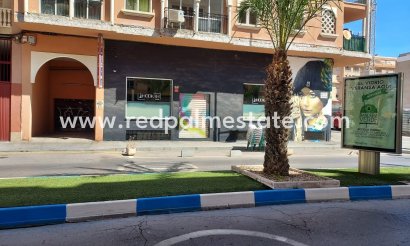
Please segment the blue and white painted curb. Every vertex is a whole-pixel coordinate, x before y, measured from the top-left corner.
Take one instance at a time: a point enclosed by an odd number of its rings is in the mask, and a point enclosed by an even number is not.
[[[312,202],[369,200],[378,199],[403,199],[410,198],[410,186],[367,186],[365,187],[349,187],[310,189],[266,190],[241,192],[206,194],[200,194],[136,199],[116,201],[98,202],[71,204],[0,208],[0,229],[23,227],[81,221],[101,218],[134,215],[145,215],[200,211],[205,210],[229,208],[242,207],[250,207],[272,205],[305,203]]]

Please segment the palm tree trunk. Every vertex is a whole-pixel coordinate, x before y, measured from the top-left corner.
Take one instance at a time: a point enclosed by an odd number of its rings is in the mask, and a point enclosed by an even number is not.
[[[289,129],[285,128],[282,123],[285,116],[290,116],[291,110],[291,103],[290,103],[292,87],[292,74],[287,57],[286,51],[281,49],[275,49],[274,51],[272,63],[266,68],[267,78],[265,81],[265,113],[268,119],[270,119],[270,127],[266,129],[266,144],[264,164],[264,173],[285,176],[289,176],[289,162],[287,154],[287,146],[289,133]],[[275,127],[272,117],[276,111],[279,118],[278,122],[279,128]]]

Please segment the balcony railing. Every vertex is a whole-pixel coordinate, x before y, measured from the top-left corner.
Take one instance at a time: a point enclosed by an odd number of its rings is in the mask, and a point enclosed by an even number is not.
[[[227,32],[227,25],[228,17],[225,15],[213,14],[203,13],[198,18],[198,31],[216,33],[226,34]]]
[[[367,2],[367,0],[344,0],[344,2],[351,3],[362,4],[366,4]]]
[[[343,49],[351,51],[366,52],[366,41],[365,37],[357,35],[352,35],[351,39],[347,40],[349,39],[344,38]]]
[[[101,10],[102,0],[74,0],[73,17],[77,18],[90,19],[94,19],[101,20]],[[70,16],[70,0],[41,0],[41,13],[46,14],[64,16]]]
[[[4,8],[0,8],[0,27],[11,27],[12,16],[12,12],[11,9]]]
[[[200,13],[200,16],[198,16],[198,31],[203,32],[216,33],[227,34],[227,27],[228,17],[224,15],[205,13]],[[169,15],[169,10],[167,7],[165,10],[165,28],[175,29],[179,29],[194,30],[195,26],[194,24],[195,20],[195,13],[192,12],[184,13],[185,22],[181,23],[171,22],[168,17]]]

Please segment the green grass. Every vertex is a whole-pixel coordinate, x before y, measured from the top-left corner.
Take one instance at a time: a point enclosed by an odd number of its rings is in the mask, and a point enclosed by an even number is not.
[[[381,174],[375,176],[363,174],[358,173],[358,169],[305,169],[305,170],[318,175],[336,179],[341,181],[341,186],[363,186],[386,185],[403,185],[398,181],[410,181],[410,168],[406,167],[394,167],[390,168],[381,168]]]
[[[244,191],[267,189],[265,186],[244,176],[231,172],[227,171],[225,172],[197,172],[173,173],[122,175],[94,176],[84,177],[49,177],[14,179],[4,179],[0,180],[0,207],[24,206],[31,205],[58,204],[85,202],[129,199],[160,196],[190,194]]]

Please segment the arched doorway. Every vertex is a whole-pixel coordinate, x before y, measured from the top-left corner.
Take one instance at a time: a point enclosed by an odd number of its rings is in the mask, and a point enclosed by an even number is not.
[[[88,119],[92,122],[95,115],[95,105],[96,91],[93,76],[89,69],[83,63],[71,58],[55,58],[48,61],[41,66],[36,75],[32,88],[31,106],[32,108],[32,137],[43,137],[41,136],[81,138],[95,139],[95,128],[89,124],[81,124],[81,121]]]

